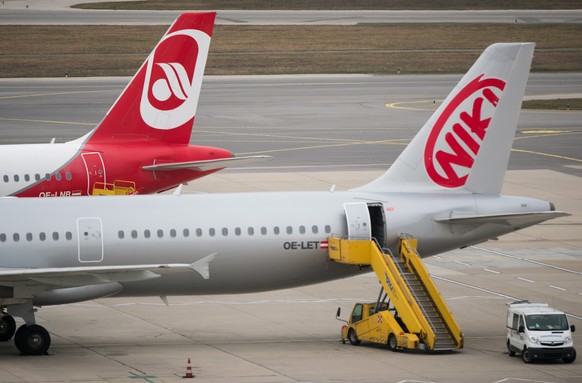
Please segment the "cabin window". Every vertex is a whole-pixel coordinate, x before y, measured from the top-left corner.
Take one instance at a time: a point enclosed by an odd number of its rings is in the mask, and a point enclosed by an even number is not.
[[[65,176],[66,178],[66,180],[72,180],[72,176],[71,172],[66,172]]]
[[[275,235],[279,235],[280,233],[280,228],[277,226],[276,225],[273,229],[273,231]]]
[[[70,232],[66,232],[65,234],[65,238],[68,240],[72,240],[72,233]]]
[[[62,177],[60,173],[57,172],[55,175],[55,179],[58,181],[61,181]]]
[[[59,233],[57,232],[53,232],[52,235],[52,237],[54,241],[58,241],[59,239]]]
[[[48,182],[49,181],[51,180],[51,175],[50,173],[46,173],[45,178]]]
[[[286,230],[287,234],[291,234],[293,233],[293,229],[292,226],[287,226]]]
[[[224,236],[228,236],[228,229],[226,228],[222,228],[222,235]]]
[[[330,225],[325,225],[325,232],[329,234],[330,232],[331,234],[331,229]]]
[[[36,181],[40,181],[41,177],[40,174],[36,173],[38,174],[35,174],[35,179]]]
[[[301,225],[299,228],[300,235],[301,234],[305,234],[306,231],[305,226]]]
[[[183,236],[185,237],[189,237],[190,234],[189,229],[185,228],[184,230],[183,228]]]
[[[312,232],[313,234],[317,234],[318,232],[318,227],[317,225],[313,225],[312,228]]]
[[[118,238],[120,239],[124,239],[124,232],[123,230],[119,230],[118,233]]]
[[[162,229],[158,229],[157,232],[157,237],[159,238],[163,238],[163,231]]]
[[[214,228],[210,228],[209,230],[209,234],[211,237],[215,236],[216,232]]]
[[[138,233],[137,230],[132,230],[131,232],[131,236],[134,240],[135,239],[138,237]]]
[[[30,242],[31,240],[32,242],[33,237],[32,232],[31,234],[30,232],[26,234],[26,240]]]
[[[20,238],[20,237],[18,233],[14,233],[13,236],[13,238],[14,242],[18,242]]]
[[[4,175],[3,178],[4,182],[7,183],[9,182],[9,177],[8,175]]]
[[[151,234],[150,230],[146,229],[145,231],[144,229],[144,237],[146,238],[150,238]]]
[[[39,233],[39,238],[41,241],[45,241],[46,239],[46,234],[44,232],[40,232],[42,233]]]
[[[236,236],[240,236],[242,231],[240,227],[236,227],[235,230],[235,234]]]
[[[170,232],[170,237],[175,238],[177,234],[175,229],[171,229]]]
[[[201,237],[203,234],[203,232],[201,228],[197,228],[196,231],[196,235],[197,237]]]
[[[261,227],[261,233],[262,235],[266,235],[267,233],[267,228],[265,227]]]
[[[248,227],[248,234],[249,236],[253,236],[254,234],[254,228],[252,227]]]
[[[15,182],[19,182],[19,176],[18,175],[14,175],[14,180]]]
[[[28,182],[29,180],[30,182],[30,176],[29,174],[25,174],[24,176],[24,180]]]
[[[5,242],[6,240],[6,234],[2,233],[0,233],[0,242]]]

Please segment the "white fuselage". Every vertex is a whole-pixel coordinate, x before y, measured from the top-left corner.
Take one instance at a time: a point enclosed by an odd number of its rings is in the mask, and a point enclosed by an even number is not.
[[[460,212],[467,214],[504,214],[510,212],[548,211],[549,203],[522,197],[478,196],[468,193],[458,193],[454,196],[443,193],[390,193],[376,194],[357,192],[290,192],[199,195],[171,195],[59,199],[0,199],[0,268],[59,268],[89,266],[135,265],[153,263],[193,263],[214,253],[208,280],[193,272],[165,275],[156,279],[137,282],[124,282],[118,296],[137,295],[167,295],[248,292],[310,284],[352,275],[358,272],[358,268],[329,262],[325,243],[330,235],[348,235],[348,225],[343,205],[363,201],[381,207],[384,218],[376,229],[383,231],[385,247],[393,246],[402,232],[418,237],[420,254],[424,256],[481,242],[516,229],[508,224],[478,223],[460,226],[433,221]]]

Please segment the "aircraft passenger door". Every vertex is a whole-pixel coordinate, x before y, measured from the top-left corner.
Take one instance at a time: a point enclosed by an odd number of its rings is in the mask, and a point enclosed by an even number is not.
[[[84,263],[89,262],[101,262],[104,257],[104,253],[102,231],[103,231],[101,219],[96,217],[77,218],[78,257],[79,261]]]
[[[371,221],[367,203],[363,202],[358,202],[356,203],[348,203],[344,204],[344,208],[346,215],[348,231],[348,237],[351,239],[359,239],[370,240],[372,237],[372,232]]]
[[[102,183],[106,183],[106,176],[104,164],[101,154],[98,152],[90,152],[88,153],[82,153],[81,156],[84,162],[86,168],[88,185],[87,183],[87,195],[91,195],[96,182]]]

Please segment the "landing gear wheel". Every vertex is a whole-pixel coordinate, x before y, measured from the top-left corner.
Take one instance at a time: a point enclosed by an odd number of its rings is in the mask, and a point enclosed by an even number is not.
[[[13,317],[9,315],[5,315],[0,318],[0,341],[7,341],[11,339],[14,335],[16,330],[16,323]]]
[[[397,352],[397,341],[396,336],[392,333],[390,333],[388,337],[388,341],[387,343],[388,349],[395,352],[396,350]]]
[[[355,346],[359,345],[361,342],[357,337],[357,335],[354,329],[349,329],[348,334],[348,339],[351,344]]]
[[[565,363],[569,364],[574,362],[576,359],[576,351],[574,348],[572,354],[570,357],[566,357],[562,359],[564,363]]]
[[[522,358],[525,363],[532,363],[534,360],[533,354],[532,353],[528,348],[524,348],[524,349],[522,352]]]
[[[510,347],[510,342],[511,341],[507,340],[507,347],[508,353],[510,357],[514,357],[516,354],[516,352],[512,350],[511,345]]]
[[[15,334],[15,345],[20,352],[25,355],[46,355],[52,341],[50,335],[44,327],[37,325],[22,325]]]

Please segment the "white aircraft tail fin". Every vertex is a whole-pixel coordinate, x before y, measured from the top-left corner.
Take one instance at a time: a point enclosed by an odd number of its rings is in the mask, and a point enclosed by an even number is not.
[[[488,47],[394,163],[381,177],[357,189],[361,191],[408,191],[467,190],[474,193],[499,194],[507,167],[521,107],[534,49],[534,43],[498,43]]]

